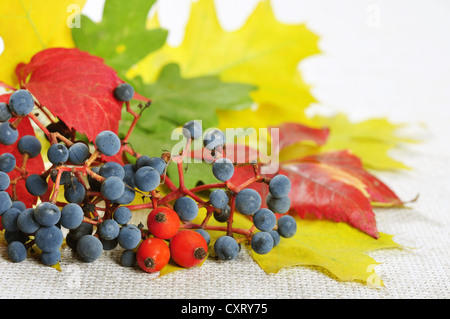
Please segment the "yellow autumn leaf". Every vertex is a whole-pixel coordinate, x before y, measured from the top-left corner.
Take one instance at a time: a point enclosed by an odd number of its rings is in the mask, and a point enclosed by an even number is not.
[[[0,232],[0,245],[7,245],[7,243],[5,239],[4,234],[4,232],[6,231],[2,230]]]
[[[330,129],[330,133],[327,142],[323,145],[318,145],[307,141],[303,141],[289,146],[280,151],[279,158],[280,161],[288,161],[323,152],[349,149],[360,159],[365,167],[371,169],[383,170],[400,169],[410,169],[405,164],[390,155],[390,151],[402,144],[407,143],[418,143],[416,139],[400,136],[399,131],[404,125],[392,123],[385,118],[376,118],[358,122],[353,122],[344,114],[340,114],[330,117],[316,116],[311,119],[311,125],[318,128],[322,127],[326,127]]]
[[[390,169],[409,169],[406,165],[392,157],[389,152],[396,147],[403,143],[413,143],[418,142],[413,139],[399,136],[398,132],[402,125],[392,123],[385,118],[375,118],[355,123],[349,120],[347,116],[343,114],[339,114],[333,117],[325,117],[317,116],[312,119],[315,125],[328,127],[330,131],[328,142],[319,149],[322,151],[329,151],[336,150],[351,149],[353,153],[361,159],[365,167],[373,169],[387,170]]]
[[[381,169],[407,168],[404,164],[389,155],[389,151],[399,143],[405,141],[397,137],[395,131],[399,127],[384,119],[378,119],[352,124],[344,115],[328,118],[322,117],[308,118],[304,112],[315,100],[309,91],[309,87],[302,79],[297,65],[301,60],[319,52],[317,45],[318,37],[303,24],[284,24],[276,19],[270,5],[270,1],[259,2],[255,9],[241,28],[234,31],[227,31],[222,28],[216,14],[213,1],[201,0],[192,4],[191,15],[186,27],[184,40],[181,45],[174,47],[167,44],[161,49],[149,55],[127,73],[127,77],[141,76],[145,82],[153,82],[164,65],[171,62],[179,63],[183,77],[192,77],[204,75],[218,75],[223,81],[234,81],[252,84],[259,88],[250,94],[255,103],[253,108],[238,111],[218,110],[220,129],[243,127],[263,128],[280,124],[284,122],[294,122],[317,127],[328,126],[331,130],[330,138],[325,146],[297,144],[286,148],[280,155],[280,160],[296,158],[326,150],[349,149],[363,160],[364,165],[370,168]],[[156,14],[149,22],[149,27],[159,27]]]
[[[52,47],[74,47],[71,32],[71,27],[77,27],[75,16],[81,13],[81,10],[86,0],[49,0],[45,1],[27,0],[10,0],[3,1],[0,7],[0,35],[4,44],[4,50],[0,55],[0,80],[11,86],[17,86],[17,80],[15,74],[15,69],[18,64],[22,62],[26,63],[36,53],[44,49]]]
[[[319,52],[317,45],[318,37],[303,24],[296,25],[280,23],[275,17],[269,1],[260,2],[241,28],[235,31],[227,31],[223,29],[218,20],[213,1],[207,0],[200,0],[192,4],[190,18],[185,30],[185,38],[181,45],[172,48],[168,43],[162,48],[146,57],[127,73],[127,77],[141,76],[145,82],[154,82],[161,68],[167,63],[174,62],[180,65],[182,76],[187,78],[205,75],[216,75],[226,82],[240,82],[254,85],[259,88],[250,94],[255,103],[255,108],[239,111],[219,111],[220,128],[245,127],[264,127],[294,120],[307,120],[303,110],[315,101],[309,92],[309,87],[304,83],[298,70],[298,64],[303,58]],[[149,27],[159,27],[158,21],[156,17],[149,22]]]
[[[27,256],[29,256],[37,259],[38,261],[42,252],[37,245],[33,244],[31,248],[27,250]],[[3,229],[4,230],[0,230],[0,245],[8,245],[8,243],[5,238],[5,230]],[[57,264],[48,267],[50,267],[56,269],[56,270],[61,271],[60,263],[58,263]],[[63,248],[66,245],[65,238],[62,245]]]
[[[340,223],[324,220],[302,220],[297,218],[298,231],[292,238],[281,238],[280,244],[264,255],[259,255],[253,252],[252,256],[263,270],[268,273],[276,273],[284,267],[295,266],[315,266],[327,270],[341,281],[354,281],[377,286],[383,286],[382,279],[374,272],[374,267],[379,264],[366,253],[377,250],[392,248],[401,248],[401,246],[393,241],[392,236],[382,233],[377,240],[344,223]]]

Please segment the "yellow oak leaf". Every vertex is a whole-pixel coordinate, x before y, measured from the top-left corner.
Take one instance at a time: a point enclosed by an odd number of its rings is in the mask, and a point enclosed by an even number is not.
[[[187,78],[205,75],[216,75],[226,82],[240,82],[254,85],[259,88],[252,92],[251,96],[255,103],[255,107],[241,111],[219,111],[219,128],[246,127],[266,127],[295,119],[297,121],[306,120],[303,110],[315,101],[309,92],[309,87],[303,81],[298,69],[299,62],[306,57],[319,52],[317,45],[318,37],[303,24],[284,24],[278,21],[274,15],[269,1],[260,2],[241,28],[234,31],[227,31],[222,28],[216,14],[213,0],[200,0],[192,4],[190,18],[186,26],[184,40],[181,45],[174,47],[167,44],[161,49],[146,57],[127,73],[127,77],[141,76],[145,82],[154,82],[162,66],[174,61],[180,65],[182,76]],[[149,23],[149,27],[159,27],[158,19],[154,18]]]
[[[408,168],[403,164],[389,156],[389,151],[403,141],[394,134],[398,127],[385,119],[376,119],[354,124],[343,115],[330,118],[321,117],[309,118],[304,112],[315,100],[309,91],[309,86],[303,81],[297,65],[301,60],[319,52],[317,45],[318,37],[303,24],[285,24],[277,20],[268,1],[259,2],[242,27],[233,31],[224,30],[218,20],[213,1],[200,0],[192,4],[191,15],[186,27],[184,40],[181,45],[173,47],[166,43],[163,48],[149,55],[126,74],[130,77],[140,76],[147,82],[153,82],[164,65],[173,61],[180,65],[182,76],[191,77],[206,75],[218,75],[223,81],[236,81],[255,85],[259,88],[250,94],[255,103],[254,107],[238,111],[218,110],[220,129],[241,127],[264,128],[270,126],[276,126],[285,122],[294,122],[317,127],[330,126],[330,138],[324,146],[297,144],[287,147],[280,155],[281,161],[313,154],[321,151],[349,149],[361,158],[367,168],[382,169]],[[152,28],[160,26],[156,15],[148,23]]]
[[[5,241],[4,232],[6,232],[2,229],[1,231],[0,229],[0,245],[6,245],[7,243],[6,239]]]
[[[301,219],[295,216],[297,223],[297,233],[291,238],[281,238],[280,244],[264,255],[258,255],[251,250],[249,245],[245,240],[240,244],[243,250],[245,246],[257,264],[267,273],[276,273],[285,267],[300,266],[316,267],[327,275],[331,274],[341,281],[360,282],[364,284],[376,286],[383,286],[383,281],[376,273],[374,267],[380,264],[366,253],[383,249],[404,248],[402,246],[394,242],[391,235],[381,233],[379,238],[375,239],[356,229],[344,223],[338,223],[326,220],[310,219]],[[236,212],[233,217],[233,228],[250,229],[253,225],[251,219]],[[211,241],[208,249],[209,259],[214,259],[214,242],[226,232],[219,230],[207,230],[211,237]],[[173,263],[170,263],[160,271],[160,276],[183,269]],[[205,210],[201,209],[197,218],[191,222],[200,224],[205,217]],[[220,223],[212,218],[207,222],[208,226],[222,226],[226,227],[227,223]],[[243,235],[233,234],[236,239],[243,239]]]
[[[47,0],[44,5],[43,1],[30,0],[9,0],[3,2],[0,8],[0,35],[4,44],[4,50],[0,55],[0,80],[9,85],[14,86],[18,85],[15,73],[16,65],[22,62],[26,63],[35,54],[44,49],[52,47],[74,47],[71,32],[71,27],[79,27],[76,16],[81,13],[81,10],[86,0]]]
[[[410,168],[398,160],[394,159],[388,152],[403,143],[412,143],[416,142],[414,139],[402,137],[397,132],[403,125],[391,123],[387,118],[375,118],[355,123],[349,120],[347,116],[343,114],[339,114],[333,117],[327,117],[315,116],[311,121],[320,127],[328,127],[330,130],[329,138],[325,144],[320,147],[320,151],[326,151],[350,149],[352,153],[359,157],[367,168],[384,170],[393,169],[408,169]],[[289,149],[284,149],[284,155],[288,154]]]
[[[332,151],[349,150],[361,160],[364,166],[369,169],[383,170],[402,169],[409,169],[409,167],[400,161],[393,158],[390,151],[403,144],[412,143],[416,143],[419,141],[410,137],[402,136],[400,131],[406,124],[397,124],[391,123],[387,118],[373,118],[359,122],[353,122],[344,114],[339,114],[331,117],[317,116],[310,119],[309,127],[330,129],[326,142],[320,144],[309,140],[303,140],[284,147],[279,151],[279,162],[285,162],[294,161],[304,157],[325,152]],[[270,146],[271,142],[270,135],[260,144]],[[264,137],[260,135],[260,140]]]

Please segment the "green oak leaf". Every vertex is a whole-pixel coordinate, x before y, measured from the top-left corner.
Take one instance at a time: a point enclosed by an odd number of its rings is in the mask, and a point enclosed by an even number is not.
[[[131,0],[127,1],[117,0],[107,0],[104,6],[103,17],[101,23],[95,23],[86,16],[82,14],[80,22],[81,28],[72,28],[72,35],[75,45],[80,49],[91,53],[105,59],[105,63],[115,69],[122,78],[130,68],[150,53],[160,48],[165,44],[168,31],[162,28],[146,29],[146,23],[149,12],[156,0]]]
[[[250,92],[256,88],[254,86],[240,83],[230,83],[222,82],[217,76],[204,76],[185,79],[180,76],[180,67],[176,64],[168,64],[162,69],[156,83],[144,83],[139,77],[129,81],[142,94],[152,99],[152,105],[141,112],[141,116],[129,139],[132,148],[138,153],[153,156],[158,156],[165,151],[177,153],[184,145],[181,127],[187,122],[193,120],[201,121],[203,130],[217,127],[219,122],[216,110],[240,110],[251,107],[253,101],[250,96]],[[205,181],[211,173],[208,163],[190,163],[188,172],[186,176],[186,182],[193,187],[200,181]],[[119,131],[122,135],[126,133],[133,119],[128,113],[124,113]],[[177,172],[170,166],[168,176]]]

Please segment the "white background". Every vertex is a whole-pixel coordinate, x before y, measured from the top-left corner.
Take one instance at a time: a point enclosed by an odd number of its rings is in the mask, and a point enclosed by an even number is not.
[[[450,2],[445,0],[418,1],[404,0],[389,1],[347,0],[336,1],[328,0],[271,0],[272,5],[278,20],[287,23],[305,23],[312,31],[320,36],[319,47],[323,54],[311,57],[303,61],[300,66],[305,81],[313,86],[313,94],[327,110],[344,111],[355,120],[375,116],[387,116],[394,121],[405,122],[413,122],[419,120],[434,121],[438,118],[448,118],[450,114],[448,103],[450,99],[450,42],[448,32],[450,28]],[[184,27],[189,15],[189,5],[192,0],[161,0],[154,6],[159,8],[159,16],[162,26],[169,30],[168,42],[175,46],[183,40]],[[218,15],[224,29],[232,31],[240,27],[259,0],[216,0]],[[103,0],[88,0],[82,12],[95,21],[101,21]]]
[[[31,261],[12,267],[2,258],[0,264],[2,270],[8,268],[10,273],[1,272],[0,279],[2,286],[0,297],[85,298],[88,294],[114,298],[394,298],[450,298],[450,169],[449,125],[450,121],[450,2],[445,0],[419,1],[394,0],[378,1],[354,0],[279,0],[272,2],[278,18],[283,22],[303,23],[320,36],[319,47],[323,53],[303,60],[299,66],[305,81],[312,86],[312,93],[319,102],[311,107],[311,112],[344,112],[354,120],[383,116],[400,123],[409,123],[424,140],[422,144],[397,149],[392,155],[412,167],[411,171],[376,173],[404,199],[409,199],[420,193],[419,200],[408,208],[376,211],[380,231],[395,235],[394,240],[413,249],[372,252],[371,256],[382,264],[374,268],[386,284],[384,288],[378,289],[355,283],[340,283],[330,275],[312,267],[295,267],[283,270],[277,274],[267,275],[244,253],[235,261],[226,263],[206,262],[202,267],[174,273],[157,279],[138,271],[129,273],[111,260],[111,254],[105,253],[97,263],[81,264],[68,258],[64,273],[58,273]],[[168,0],[159,2],[161,24],[169,30],[169,42],[174,45],[182,41],[184,24],[188,18],[189,0]],[[224,28],[231,30],[239,27],[255,5],[256,1],[223,0],[216,1]],[[94,20],[100,21],[103,1],[89,0],[83,11]]]

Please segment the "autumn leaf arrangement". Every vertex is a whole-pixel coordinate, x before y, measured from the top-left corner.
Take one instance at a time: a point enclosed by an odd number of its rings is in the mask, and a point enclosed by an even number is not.
[[[67,8],[73,1],[54,1],[54,26],[45,25],[51,10],[37,12],[32,2],[11,1],[2,14],[10,17],[25,16],[21,21],[30,34],[30,47],[18,54],[14,49],[15,33],[8,28],[8,19],[0,20],[0,31],[5,43],[0,72],[4,94],[0,95],[1,141],[0,167],[9,183],[2,190],[1,219],[4,241],[12,257],[20,259],[27,254],[38,255],[43,262],[60,270],[61,247],[68,245],[83,261],[92,262],[105,250],[122,249],[121,262],[127,266],[140,266],[144,271],[166,273],[202,264],[206,258],[219,261],[236,259],[240,250],[247,249],[260,267],[271,274],[285,267],[302,265],[324,267],[339,280],[383,285],[371,266],[378,264],[366,252],[381,249],[401,247],[390,236],[377,230],[374,207],[401,207],[406,203],[368,169],[406,168],[388,156],[388,151],[399,143],[411,141],[395,136],[397,126],[382,118],[354,124],[342,114],[335,117],[306,117],[305,110],[314,101],[297,68],[299,61],[319,52],[317,36],[304,25],[286,25],[276,19],[268,2],[260,2],[241,29],[226,32],[220,25],[212,1],[203,0],[193,3],[182,44],[174,48],[167,43],[167,31],[161,27],[156,14],[149,20],[148,13],[156,1],[135,0],[130,2],[106,0],[101,22],[95,23],[83,15],[76,17],[80,27],[67,28]],[[130,222],[132,214],[144,216],[143,223]],[[31,97],[30,111],[21,112],[21,106]],[[268,170],[275,158],[276,170]],[[244,134],[228,135],[230,129]]]

